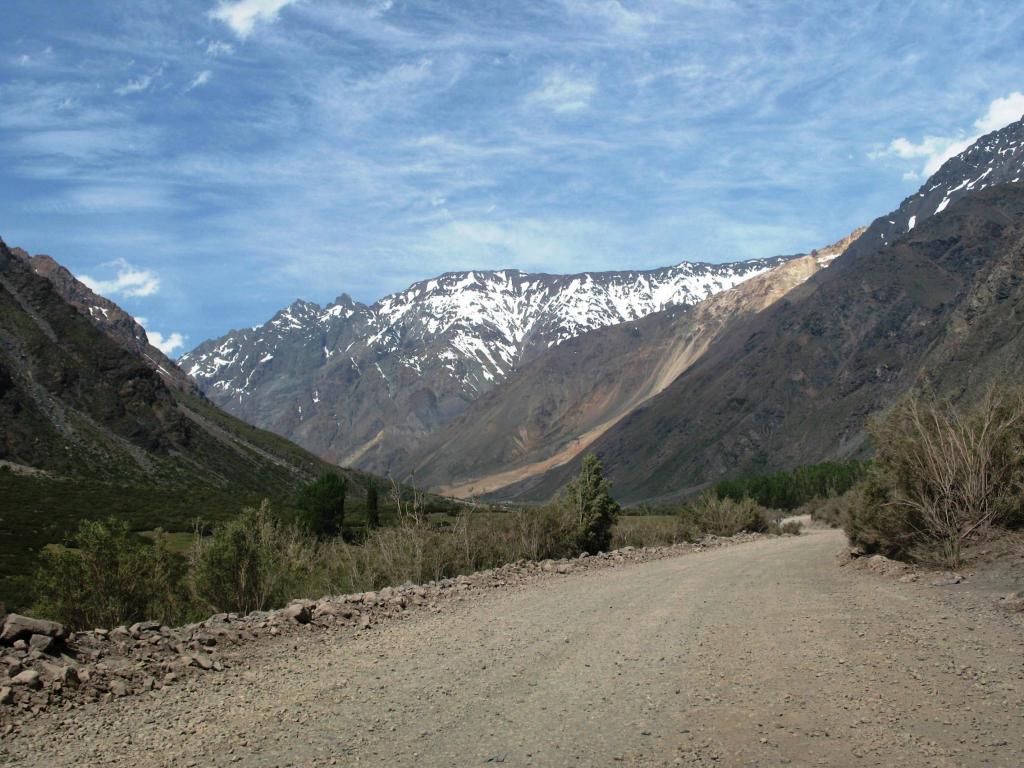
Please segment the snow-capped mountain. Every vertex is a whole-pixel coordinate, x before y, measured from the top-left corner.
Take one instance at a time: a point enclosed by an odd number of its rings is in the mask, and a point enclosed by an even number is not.
[[[205,342],[178,361],[215,403],[255,424],[270,428],[331,459],[379,471],[388,470],[395,454],[407,451],[408,443],[451,421],[471,402],[542,351],[593,329],[638,319],[671,306],[690,305],[780,265],[787,256],[723,264],[685,262],[664,269],[563,275],[533,274],[512,270],[449,273],[417,283],[368,307],[343,295],[326,308],[298,300],[260,327],[232,332],[219,339]]]
[[[1019,182],[1024,178],[1024,118],[1001,129],[981,137],[965,151],[945,162],[915,194],[905,199],[897,209],[875,221],[857,246],[859,252],[891,243],[930,216],[941,213],[952,203],[969,193],[1000,184]]]

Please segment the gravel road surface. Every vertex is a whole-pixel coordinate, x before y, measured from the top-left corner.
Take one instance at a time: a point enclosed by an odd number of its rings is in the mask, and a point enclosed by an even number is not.
[[[247,650],[246,663],[207,678],[192,692],[183,687],[37,718],[26,734],[5,737],[8,763],[27,766],[102,765],[149,766],[489,766],[1014,766],[1024,765],[1024,635],[1019,617],[1002,615],[986,603],[952,599],[939,587],[898,582],[836,565],[844,540],[839,532],[814,530],[800,537],[776,538],[633,566],[571,575],[489,593],[432,614],[425,611],[360,634],[317,632],[259,642]]]

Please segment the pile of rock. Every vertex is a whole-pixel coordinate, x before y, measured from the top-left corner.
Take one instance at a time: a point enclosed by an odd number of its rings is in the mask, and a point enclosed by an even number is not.
[[[199,623],[173,628],[151,621],[124,626],[67,633],[62,625],[13,614],[5,616],[0,634],[8,677],[0,689],[0,720],[9,732],[15,722],[55,706],[68,711],[87,703],[152,692],[233,666],[245,658],[245,645],[261,638],[284,638],[293,633],[329,629],[359,631],[409,615],[416,610],[440,611],[442,603],[469,599],[487,590],[524,585],[542,579],[648,561],[754,540],[760,534],[742,534],[727,539],[707,537],[695,544],[639,548],[628,547],[592,556],[538,562],[520,561],[489,570],[416,585],[408,584],[369,592],[294,601],[280,610],[254,612],[246,615],[219,613]]]

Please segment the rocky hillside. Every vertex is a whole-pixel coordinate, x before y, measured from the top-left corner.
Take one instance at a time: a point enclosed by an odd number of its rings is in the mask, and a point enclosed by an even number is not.
[[[367,307],[343,295],[327,308],[299,300],[260,327],[232,332],[219,339],[205,342],[179,361],[213,402],[251,423],[284,435],[330,460],[383,473],[406,463],[410,447],[457,417],[474,400],[546,350],[590,330],[637,319],[672,306],[687,306],[774,268],[786,260],[782,257],[727,264],[684,263],[659,270],[556,275],[532,274],[514,271],[452,273],[418,283]]]
[[[761,315],[728,330],[702,358],[666,389],[594,442],[623,500],[636,500],[680,493],[717,479],[866,453],[865,422],[914,386],[925,384],[957,397],[976,398],[996,376],[1020,381],[1024,368],[1024,187],[1014,182],[971,193],[890,245],[867,253],[845,255]],[[574,465],[569,463],[507,492],[542,498],[554,493]]]
[[[458,496],[499,493],[502,487],[536,476],[575,458],[617,422],[661,391],[698,360],[730,325],[766,308],[834,260],[864,230],[858,230],[848,237],[809,256],[794,258],[768,273],[764,273],[692,306],[673,307],[637,320],[592,331],[546,351],[510,375],[507,380],[478,399],[456,421],[429,439],[402,472],[414,472],[418,483]]]
[[[295,488],[328,467],[324,462],[278,436],[258,430],[226,414],[187,388],[178,388],[181,376],[158,371],[146,354],[65,299],[53,278],[42,276],[23,253],[15,254],[0,241],[0,601],[19,603],[25,584],[15,579],[30,574],[35,551],[47,543],[58,542],[85,517],[123,516],[139,529],[190,530],[197,518],[214,520],[266,497],[285,503]],[[108,309],[104,319],[127,316],[105,299],[91,305]],[[351,472],[354,498],[371,478]]]
[[[195,383],[173,362],[161,351],[151,344],[142,325],[115,303],[95,292],[75,277],[71,272],[47,255],[31,255],[19,248],[12,248],[10,253],[26,262],[39,275],[48,279],[60,296],[122,347],[139,357],[169,385],[190,392],[199,393]]]
[[[1000,184],[1015,183],[1024,180],[1024,118],[999,130],[983,136],[963,152],[944,163],[936,173],[929,178],[915,194],[905,199],[897,209],[875,220],[853,250],[853,255],[891,244],[931,216],[942,213],[950,204],[975,191],[980,191]]]

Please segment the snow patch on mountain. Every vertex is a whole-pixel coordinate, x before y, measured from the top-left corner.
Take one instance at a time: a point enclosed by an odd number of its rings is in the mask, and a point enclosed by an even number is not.
[[[387,359],[420,375],[427,369],[440,369],[459,379],[469,397],[481,394],[535,353],[599,327],[635,320],[671,306],[692,304],[778,266],[783,257],[715,265],[689,262],[658,270],[553,275],[528,273],[515,270],[453,272],[416,283],[367,307],[344,295],[326,308],[299,299],[260,327],[232,332],[218,341],[207,342],[179,359],[180,366],[208,392],[230,393],[237,402],[251,395],[255,369],[275,358],[283,347],[316,349],[320,364],[327,364],[338,350],[348,354],[356,372]],[[377,364],[382,380],[389,378]]]

